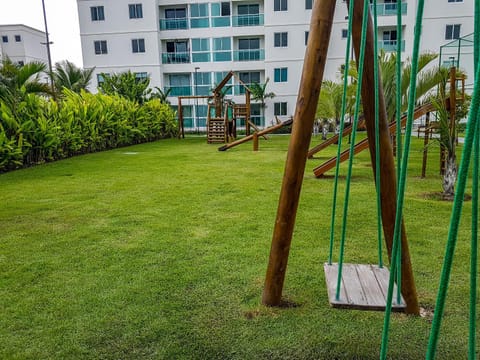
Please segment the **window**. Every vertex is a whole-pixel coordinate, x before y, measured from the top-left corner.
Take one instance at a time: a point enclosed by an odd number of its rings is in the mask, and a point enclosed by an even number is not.
[[[165,9],[165,18],[168,19],[184,19],[187,17],[186,14],[186,8],[178,8],[174,9]]]
[[[346,29],[342,29],[341,31],[341,35],[342,39],[346,39],[348,36],[348,30]]]
[[[238,46],[239,50],[256,50],[260,49],[260,39],[258,38],[249,38],[247,39],[239,39],[238,42]]]
[[[25,65],[24,61],[20,60],[19,62],[18,60],[18,65],[20,66],[24,66]]]
[[[448,0],[449,3],[463,2],[463,0]]]
[[[274,11],[287,11],[288,9],[287,4],[287,0],[274,0]]]
[[[132,19],[136,19],[143,18],[143,14],[142,5],[141,3],[139,4],[130,4],[128,5],[129,9],[129,18]]]
[[[4,35],[3,37],[2,35],[2,42],[4,43],[8,43],[8,36]]]
[[[455,24],[451,25],[446,25],[445,35],[445,39],[447,40],[458,39],[460,38],[460,29],[461,25],[459,24]]]
[[[209,62],[210,60],[210,42],[208,38],[194,38],[190,41],[192,41],[192,61],[195,62]]]
[[[209,10],[208,3],[201,3],[197,4],[191,4],[190,7],[190,15],[191,17],[190,22],[190,26],[193,28],[208,28],[209,26]]]
[[[195,72],[197,73],[192,73],[193,83],[194,85],[195,95],[200,95],[204,96],[209,95],[212,84],[211,83],[211,73],[209,72]]]
[[[305,44],[306,46],[308,42],[309,32],[310,31],[305,31]]]
[[[231,12],[230,7],[230,3],[228,2],[222,2],[221,5],[221,16],[230,16]]]
[[[174,41],[166,41],[166,48],[167,52],[162,55],[162,59],[163,63],[190,63],[189,42],[188,40],[178,40]]]
[[[274,33],[274,47],[287,47],[288,45],[288,33],[286,32],[282,32],[280,33]]]
[[[110,75],[107,73],[99,73],[101,74],[97,74],[97,86],[100,87],[105,81],[105,77],[107,77]]]
[[[102,6],[93,6],[95,7],[90,7],[91,15],[91,20],[94,21],[101,21],[105,20],[104,13],[104,7]]]
[[[238,10],[238,15],[258,15],[259,13],[259,5],[257,4],[252,4],[250,5],[238,5],[237,12]]]
[[[138,83],[144,81],[148,79],[148,77],[147,72],[136,72],[135,74],[134,72],[136,82]]]
[[[17,42],[21,42],[21,35],[16,35],[14,36],[15,38],[16,43]]]
[[[260,83],[260,72],[258,71],[254,71],[250,72],[240,72],[239,75],[240,80],[246,85],[248,86],[254,83]],[[243,94],[245,94],[245,89],[243,86],[239,86],[236,95]]]
[[[274,105],[274,115],[281,116],[286,116],[287,114],[287,102],[275,102]]]
[[[145,43],[144,39],[132,39],[132,52],[135,53],[144,53],[145,51]]]
[[[231,38],[227,37],[223,37],[221,38],[214,38],[213,41],[213,61],[231,61],[232,59],[231,48]]]
[[[305,9],[310,10],[308,9],[312,9],[313,1],[314,0],[305,0]]]
[[[286,68],[275,68],[274,71],[274,82],[287,82],[288,72],[288,68],[284,67]]]
[[[107,46],[107,41],[103,40],[101,41],[94,41],[94,44],[95,54],[99,55],[102,54],[106,54],[108,53]]]

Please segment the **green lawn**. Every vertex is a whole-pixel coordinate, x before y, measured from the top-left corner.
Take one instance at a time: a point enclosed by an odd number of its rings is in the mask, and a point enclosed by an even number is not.
[[[219,152],[203,138],[191,137],[184,140],[168,140],[79,157],[0,175],[0,358],[5,359],[322,359],[378,359],[384,313],[340,310],[329,308],[322,266],[328,255],[332,178],[316,180],[310,171],[336,149],[331,148],[308,162],[284,290],[285,297],[300,306],[286,309],[274,309],[261,306],[260,302],[289,136],[271,136],[269,141],[260,141],[260,152],[253,153],[249,143],[225,152]],[[434,306],[452,203],[437,201],[432,194],[442,189],[438,170],[438,149],[432,148],[427,179],[419,179],[422,139],[415,139],[405,201],[405,218],[421,305],[429,309]],[[439,359],[466,359],[468,314],[469,221],[471,203],[467,203],[456,254],[438,354]],[[376,229],[374,192],[368,154],[363,152],[355,160],[347,235],[346,262],[376,262]],[[389,354],[394,359],[419,359],[424,357],[430,325],[427,319],[395,314],[392,319]]]

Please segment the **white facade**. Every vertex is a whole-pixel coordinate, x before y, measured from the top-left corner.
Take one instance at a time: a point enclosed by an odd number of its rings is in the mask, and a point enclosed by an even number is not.
[[[0,59],[7,56],[14,62],[22,64],[34,61],[39,61],[48,64],[48,59],[45,45],[45,33],[39,30],[23,25],[16,24],[18,25],[0,25]]]
[[[170,91],[172,104],[176,104],[176,95],[207,95],[212,87],[221,80],[224,73],[232,70],[246,83],[269,81],[266,91],[276,93],[275,98],[268,100],[264,119],[258,104],[254,105],[255,123],[267,127],[276,114],[282,119],[293,115],[302,69],[311,14],[310,6],[313,0],[239,0],[216,2],[189,0],[77,0],[79,14],[84,66],[88,68],[96,67],[94,78],[101,73],[111,73],[129,70],[142,76],[146,73],[151,77],[151,85]],[[456,38],[473,32],[473,0],[429,0],[425,5],[421,51],[439,52],[441,46]],[[346,2],[338,0],[324,77],[338,81],[340,65],[344,62],[346,41],[344,37],[348,22]],[[396,44],[396,0],[379,0],[377,4],[379,45],[387,51],[394,51]],[[405,52],[401,55],[404,59],[411,55],[417,0],[402,1],[403,36]],[[187,109],[186,117],[192,116],[191,122],[185,124],[194,127],[202,126],[206,116],[204,103],[200,100]],[[465,68],[471,78],[471,54],[473,49],[462,49],[460,67]],[[243,103],[242,90],[234,79],[230,92],[236,102]],[[458,54],[444,54],[441,60],[458,60]],[[194,105],[198,105],[199,124],[194,122]]]

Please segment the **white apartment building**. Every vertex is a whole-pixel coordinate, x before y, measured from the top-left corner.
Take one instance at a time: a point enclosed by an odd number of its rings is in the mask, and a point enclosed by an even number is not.
[[[101,73],[108,74],[130,70],[140,78],[149,75],[151,79],[151,85],[170,91],[171,101],[175,106],[177,95],[208,95],[211,89],[232,69],[245,84],[269,81],[266,91],[275,93],[275,97],[267,101],[264,118],[259,104],[252,104],[253,119],[259,126],[268,126],[275,115],[284,118],[291,116],[294,112],[308,34],[313,0],[234,0],[230,1],[182,0],[77,0],[79,15],[84,67],[89,68],[95,67],[96,84],[92,84],[92,91],[102,79]],[[421,50],[439,52],[442,45],[473,32],[473,0],[427,0],[425,6]],[[334,80],[339,78],[339,68],[344,62],[348,16],[346,1],[338,0],[324,77]],[[395,51],[397,42],[396,21],[397,0],[378,0],[377,5],[379,46],[387,51]],[[416,0],[401,1],[402,17],[402,43],[404,59],[412,53],[414,24],[417,4]],[[206,116],[206,104],[201,101],[187,105],[184,111],[186,128],[204,127]],[[232,79],[229,93],[237,103],[243,102],[243,90],[236,79]],[[462,49],[461,67],[470,68],[473,49]],[[458,50],[445,51],[440,62],[458,61]]]
[[[45,45],[45,34],[44,32],[31,27],[19,24],[13,25],[0,25],[0,59],[7,56],[13,61],[22,65],[32,61],[39,61],[48,64],[48,59]]]

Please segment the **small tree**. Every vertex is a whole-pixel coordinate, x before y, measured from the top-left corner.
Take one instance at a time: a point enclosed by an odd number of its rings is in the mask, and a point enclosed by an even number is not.
[[[135,74],[130,71],[109,75],[102,73],[104,80],[100,85],[99,88],[102,93],[110,95],[116,94],[123,97],[141,104],[145,102],[149,97],[151,90],[149,88],[150,80],[148,77],[144,78],[137,78]]]
[[[152,92],[150,96],[150,99],[158,99],[162,103],[170,105],[170,100],[169,102],[168,97],[171,91],[171,88],[169,88],[165,91],[164,91],[160,88],[156,86]]]
[[[266,106],[266,100],[270,98],[274,98],[276,96],[275,93],[271,92],[267,92],[266,90],[269,80],[267,76],[265,83],[262,84],[258,83],[254,83],[249,86],[249,89],[251,93],[252,99],[254,101],[259,101],[261,106],[262,111],[264,116],[266,114],[264,114]]]
[[[61,62],[57,62],[53,71],[52,76],[57,93],[61,93],[64,88],[68,89],[76,93],[80,93],[82,89],[83,90],[88,92],[87,87],[92,77],[93,72],[95,68],[89,69],[82,69],[78,67],[74,64],[67,60]]]
[[[456,117],[452,123],[450,113],[447,109],[446,85],[448,80],[448,73],[446,73],[439,86],[439,90],[437,96],[431,96],[430,100],[435,109],[437,118],[437,122],[432,125],[439,136],[434,138],[445,152],[445,167],[442,184],[443,190],[443,198],[447,200],[453,200],[454,196],[454,189],[457,177],[456,147],[457,141],[457,131],[460,119],[466,116],[470,101],[468,95],[464,101],[456,104]]]

